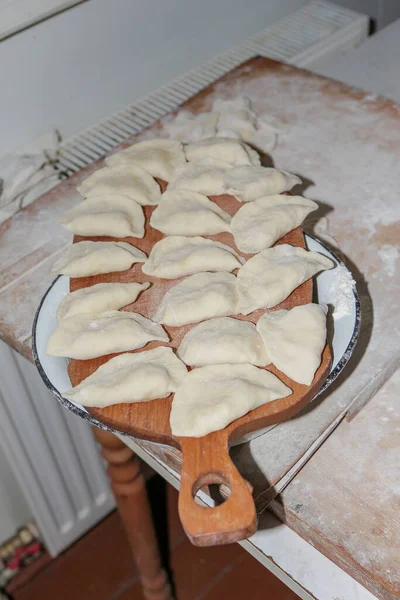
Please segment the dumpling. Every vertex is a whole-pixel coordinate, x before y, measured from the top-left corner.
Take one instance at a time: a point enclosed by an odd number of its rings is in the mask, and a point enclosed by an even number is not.
[[[301,183],[301,179],[295,175],[289,172],[277,169],[260,166],[241,166],[226,172],[224,179],[224,184],[228,194],[232,195],[244,202],[250,202],[264,196],[280,194],[291,189],[296,185]]]
[[[265,366],[267,362],[267,357],[262,340],[253,323],[226,317],[220,317],[208,320],[193,327],[184,337],[177,351],[179,357],[188,365],[196,367],[215,364],[231,364],[248,363],[258,366]]]
[[[144,347],[148,342],[156,340],[166,342],[170,341],[168,336],[161,326],[137,313],[122,311],[108,311],[103,313],[90,313],[78,314],[62,320],[53,334],[49,338],[47,349],[47,354],[51,356],[59,356],[82,360],[94,358],[113,353],[133,350]]]
[[[247,142],[251,144],[254,149],[261,153],[269,153],[273,150],[276,145],[277,141],[277,136],[274,132],[267,128],[261,125],[253,134],[245,138]]]
[[[230,231],[230,226],[231,216],[223,210],[214,202],[210,200],[204,195],[188,190],[172,190],[165,192],[159,205],[152,214],[150,221],[150,225],[167,235],[184,235],[188,236],[209,235]]]
[[[225,193],[224,177],[226,171],[231,168],[230,165],[216,161],[207,161],[206,159],[200,163],[187,163],[177,168],[169,183],[168,189],[182,189],[191,190],[203,194],[207,196],[220,195]]]
[[[308,214],[318,208],[318,204],[300,196],[275,195],[258,199],[241,207],[231,220],[231,228],[236,245],[242,252],[254,254],[272,246],[277,240],[290,231],[301,225]]]
[[[139,166],[123,164],[118,166],[109,167],[105,167],[96,171],[81,183],[77,188],[78,192],[86,198],[90,196],[101,196],[113,194],[124,195],[142,205],[156,205],[160,201],[161,193],[160,187],[150,174]]]
[[[322,254],[286,244],[264,250],[247,261],[239,270],[237,276],[237,288],[239,296],[239,302],[238,313],[247,314],[261,308],[272,308],[284,300],[300,285],[319,271],[329,269],[333,266],[333,262]]]
[[[205,271],[232,271],[240,267],[243,261],[232,248],[224,244],[200,237],[170,236],[161,240],[154,245],[148,258],[142,267],[142,272],[150,276],[168,279],[173,279]]]
[[[59,305],[57,312],[58,321],[77,314],[88,313],[100,313],[112,310],[117,310],[134,302],[142,291],[148,289],[150,285],[150,282],[141,283],[101,283],[86,287],[70,293],[65,296]]]
[[[257,121],[257,117],[252,108],[251,103],[248,98],[238,97],[236,99],[230,100],[225,100],[218,98],[213,102],[213,111],[219,112],[218,129],[219,136],[233,137],[245,140],[250,140],[252,136],[256,131]]]
[[[260,165],[260,158],[257,152],[245,143],[236,139],[220,137],[215,137],[187,144],[184,149],[186,156],[187,162],[201,162],[205,159],[221,160],[233,166],[246,165]]]
[[[250,411],[276,399],[288,397],[292,391],[272,373],[249,364],[222,364],[201,367],[193,370],[188,373],[175,393],[172,403],[170,418],[171,429],[174,436],[185,437],[200,437],[224,428]]]
[[[236,314],[238,298],[236,287],[236,277],[232,274],[224,272],[216,273],[198,273],[187,278],[168,290],[162,299],[154,317],[155,322],[176,327],[191,323],[195,323],[218,316],[226,316]]]
[[[106,158],[105,163],[110,166],[125,165],[135,164],[146,170],[149,174],[168,182],[173,174],[174,170],[180,165],[184,164],[186,160],[181,142],[167,139],[152,139],[137,143],[121,151]]]
[[[124,271],[128,269],[136,262],[144,262],[147,258],[146,254],[131,244],[124,242],[102,242],[82,241],[68,247],[62,254],[52,269],[52,273],[63,274],[72,277],[82,277],[106,273]]]
[[[172,139],[177,139],[184,143],[196,141],[215,136],[217,132],[218,114],[208,113],[203,113],[196,115],[188,111],[180,110],[176,117],[175,117],[169,122],[164,122],[164,129]]]
[[[80,204],[69,211],[63,218],[61,222],[64,227],[75,234],[83,236],[107,236],[121,238],[132,236],[139,238],[143,238],[144,234],[144,226],[145,220],[142,207],[136,202],[126,196],[114,194],[103,196],[92,196],[86,199]]]
[[[293,380],[301,384],[309,386],[312,382],[316,371],[321,363],[321,355],[326,343],[326,307],[316,304],[308,304],[295,307],[290,310],[278,310],[265,313],[259,320],[257,324],[257,329],[263,340],[269,362],[273,363],[282,372]]]
[[[154,349],[137,353],[122,354],[111,359],[69,392],[63,392],[63,397],[81,405],[101,408],[121,403],[145,402],[158,398],[164,398],[174,392],[187,373],[186,367],[174,354],[171,348],[159,347]]]

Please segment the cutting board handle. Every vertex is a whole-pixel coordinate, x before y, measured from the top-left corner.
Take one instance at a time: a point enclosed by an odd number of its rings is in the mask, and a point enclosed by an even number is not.
[[[229,455],[228,438],[220,431],[201,438],[180,438],[179,441],[183,455],[183,460],[179,498],[179,513],[182,524],[191,542],[197,546],[212,546],[236,542],[252,535],[256,530],[256,512],[250,486],[242,477],[234,465]],[[207,507],[200,505],[195,501],[194,497],[199,489],[210,484],[226,485],[230,490],[230,496],[220,505],[213,507]]]

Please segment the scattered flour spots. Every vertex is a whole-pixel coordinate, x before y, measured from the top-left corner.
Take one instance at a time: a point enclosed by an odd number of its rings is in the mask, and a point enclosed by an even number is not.
[[[331,285],[327,294],[327,297],[332,298],[334,309],[333,315],[334,319],[338,319],[351,313],[351,311],[354,304],[354,298],[353,293],[356,284],[351,274],[344,266],[338,265],[335,270],[336,271],[336,275],[335,279]]]
[[[376,101],[378,97],[377,94],[374,94],[370,93],[364,97],[364,102],[372,102]]]
[[[399,254],[398,247],[387,244],[385,244],[378,250],[378,254],[384,264],[384,268],[385,272],[388,276],[392,277],[396,274],[397,262]]]

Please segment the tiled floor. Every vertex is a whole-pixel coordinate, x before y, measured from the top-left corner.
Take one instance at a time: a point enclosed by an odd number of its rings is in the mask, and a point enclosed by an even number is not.
[[[153,499],[156,521],[161,538],[164,542],[163,548],[169,555],[169,563],[176,590],[176,600],[223,600],[228,597],[236,600],[247,599],[250,591],[252,600],[299,600],[297,596],[237,544],[222,547],[196,548],[188,541],[180,525],[177,510],[177,492],[158,478],[153,478],[150,484],[150,492]],[[20,600],[143,600],[136,569],[133,563],[118,514],[114,512],[58,558],[51,561],[45,561],[42,569],[13,592],[12,599]],[[165,528],[165,514],[162,509],[162,499],[165,492],[167,496],[168,524],[168,533]],[[169,547],[165,549],[165,541]]]

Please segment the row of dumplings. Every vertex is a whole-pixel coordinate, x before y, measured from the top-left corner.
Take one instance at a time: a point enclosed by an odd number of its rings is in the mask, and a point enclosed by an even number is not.
[[[200,323],[186,335],[179,348],[177,358],[170,348],[162,347],[135,354],[123,354],[112,359],[65,396],[84,405],[99,406],[164,397],[176,391],[171,416],[174,435],[203,435],[225,426],[234,419],[265,402],[289,395],[292,391],[272,374],[256,368],[271,363],[294,380],[309,386],[319,363],[326,336],[325,313],[317,304],[265,314],[256,325],[229,317],[277,305],[300,284],[319,271],[332,266],[332,262],[321,255],[287,245],[269,248],[278,238],[299,225],[316,204],[303,198],[281,195],[301,180],[292,174],[259,166],[259,156],[250,147],[237,141],[218,138],[187,145],[184,150],[179,142],[153,140],[139,143],[107,159],[108,166],[92,174],[78,189],[86,199],[63,219],[64,226],[80,235],[106,235],[114,237],[143,237],[145,220],[141,206],[159,204],[150,220],[150,225],[171,236],[155,244],[148,258],[141,250],[125,242],[81,242],[70,247],[55,266],[56,272],[76,277],[127,270],[136,262],[144,263],[141,270],[151,277],[171,279],[188,276],[166,293],[152,320],[135,313],[117,310],[134,302],[140,293],[149,288],[151,282],[99,284],[66,295],[58,310],[59,325],[48,343],[48,354],[81,359],[142,348],[150,341],[169,342],[169,337],[160,324],[177,326],[189,323]],[[206,196],[226,192],[245,202],[233,219]],[[229,246],[201,237],[223,231],[232,231],[238,250],[258,254],[246,262]],[[244,388],[240,393],[233,393],[225,408],[221,396],[215,393],[215,383],[222,378],[231,380],[234,389],[239,379]],[[196,381],[203,376],[205,387],[210,386],[207,407],[196,396]],[[155,177],[169,181],[169,190],[162,195]],[[184,363],[198,368],[188,374]],[[230,272],[238,268],[237,277]]]
[[[64,215],[62,225],[77,235],[95,236],[104,235],[119,238],[130,237],[143,238],[145,221],[142,205],[159,205],[152,215],[150,225],[168,235],[211,235],[226,231],[232,232],[236,245],[241,252],[254,253],[271,246],[286,232],[300,225],[308,214],[317,208],[317,204],[300,196],[282,195],[301,181],[298,177],[285,171],[260,166],[258,154],[243,142],[230,139],[214,138],[184,146],[176,141],[159,139],[141,142],[106,159],[107,166],[93,173],[77,189],[86,199]],[[229,193],[247,204],[241,207],[233,218],[207,197]],[[169,182],[168,191],[162,194],[155,177]]]
[[[270,153],[276,143],[278,134],[286,133],[290,125],[286,122],[269,114],[257,115],[250,98],[242,95],[233,99],[226,100],[221,98],[216,98],[213,103],[210,112],[204,112],[197,115],[182,109],[176,116],[164,123],[164,129],[172,139],[177,139],[187,143],[213,137],[226,137],[240,139],[250,144],[259,151]]]
[[[114,357],[74,388],[62,395],[73,402],[88,406],[103,407],[126,402],[140,402],[166,397],[175,391],[170,418],[172,433],[177,436],[202,436],[227,426],[235,419],[267,402],[290,395],[293,391],[272,373],[258,368],[271,363],[293,380],[306,385],[311,385],[326,339],[325,309],[315,303],[289,309],[264,314],[256,324],[227,317],[210,319],[195,326],[184,337],[175,355],[171,348],[165,346],[134,354],[127,353]],[[142,317],[143,333],[148,326],[147,336],[164,341],[169,340],[164,331],[151,331],[151,321]],[[108,314],[103,313],[97,322],[106,334]],[[130,315],[135,323],[140,315],[115,311],[115,315]],[[121,332],[125,331],[130,323],[121,316]],[[86,333],[86,342],[101,343],[99,337],[92,338]],[[197,367],[188,373],[185,365]],[[88,315],[82,315],[84,321]]]
[[[83,241],[73,245],[61,256],[55,266],[55,272],[75,277],[80,277],[127,270],[136,262],[144,263],[141,270],[149,276],[167,279],[186,277],[166,292],[153,316],[154,322],[175,327],[198,322],[217,316],[247,315],[259,309],[272,308],[286,299],[297,287],[322,270],[330,269],[333,265],[332,261],[319,253],[284,244],[263,250],[246,261],[227,245],[200,237],[171,236],[163,239],[155,244],[148,258],[144,252],[125,242],[99,242]],[[95,296],[95,286],[79,293],[88,294],[89,298]],[[116,307],[109,302],[104,305],[103,310]],[[64,300],[72,300],[78,292],[74,292]],[[230,272],[238,268],[236,275]]]

